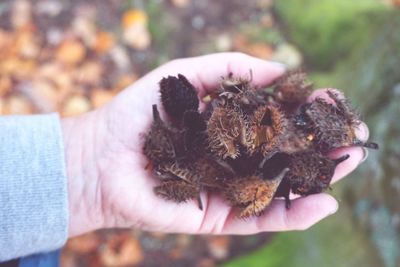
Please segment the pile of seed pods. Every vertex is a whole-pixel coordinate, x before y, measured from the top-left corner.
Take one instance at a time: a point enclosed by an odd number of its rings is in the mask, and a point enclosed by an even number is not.
[[[238,209],[238,217],[244,218],[261,214],[274,198],[283,197],[286,201],[286,207],[290,208],[289,192],[303,196],[319,193],[328,188],[337,165],[348,159],[348,155],[333,159],[327,156],[332,151],[340,147],[361,146],[377,150],[378,144],[357,139],[355,132],[360,123],[359,116],[344,97],[336,91],[327,90],[327,98],[308,99],[314,87],[303,71],[290,71],[277,80],[271,87],[266,89],[256,88],[251,84],[251,80],[231,75],[222,79],[220,85],[208,99],[205,111],[199,112],[199,100],[196,88],[182,75],[165,77],[160,82],[160,89],[162,108],[167,116],[167,120],[161,120],[158,105],[152,105],[153,121],[145,139],[143,150],[149,161],[150,170],[161,183],[153,189],[155,194],[165,199],[177,202],[184,202],[191,199],[197,200],[199,208],[203,209],[200,192],[204,191],[219,194],[232,206]]]

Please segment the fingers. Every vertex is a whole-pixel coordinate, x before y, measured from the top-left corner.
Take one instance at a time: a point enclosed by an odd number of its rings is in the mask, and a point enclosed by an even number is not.
[[[200,229],[203,231],[221,234],[252,234],[260,232],[271,231],[305,230],[326,217],[336,212],[338,205],[337,201],[331,196],[327,194],[317,194],[292,200],[292,206],[288,211],[285,207],[285,204],[283,200],[275,200],[266,210],[262,216],[258,217],[254,217],[244,220],[238,219],[231,213],[226,219],[223,224],[219,223],[208,229]],[[206,222],[203,226],[207,226]]]
[[[266,86],[281,75],[282,75],[285,70],[283,65],[275,62],[267,61],[241,53],[232,53],[223,53],[213,54],[197,57],[174,60],[160,67],[154,74],[158,76],[157,80],[159,80],[163,77],[169,75],[176,75],[180,73],[184,75],[199,89],[200,95],[204,95],[219,86],[222,77],[226,77],[231,73],[237,77],[252,78],[252,84],[259,87]]]

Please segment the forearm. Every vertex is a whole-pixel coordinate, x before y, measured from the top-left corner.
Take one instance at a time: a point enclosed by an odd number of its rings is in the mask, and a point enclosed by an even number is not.
[[[64,146],[62,140],[62,134],[58,116],[54,115],[0,117],[0,241],[0,261],[22,256],[38,252],[49,251],[61,247],[67,239],[68,223],[67,183],[64,160]]]

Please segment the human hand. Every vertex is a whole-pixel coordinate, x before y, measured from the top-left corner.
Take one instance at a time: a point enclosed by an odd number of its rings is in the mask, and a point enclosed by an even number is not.
[[[148,130],[152,121],[152,104],[160,104],[158,82],[164,77],[180,73],[186,76],[197,89],[200,98],[218,86],[221,79],[231,73],[235,76],[246,77],[252,70],[252,84],[263,88],[285,72],[281,65],[237,53],[223,53],[199,57],[175,60],[156,69],[137,81],[117,96],[109,103],[101,108],[81,116],[63,119],[62,123],[64,135],[69,201],[69,237],[102,228],[119,227],[136,227],[144,230],[170,232],[216,234],[250,234],[265,231],[303,230],[309,227],[337,210],[338,204],[332,196],[324,193],[293,199],[291,209],[286,210],[284,200],[274,200],[261,216],[242,220],[235,218],[235,211],[220,197],[211,193],[203,192],[201,196],[204,209],[200,211],[195,200],[179,204],[159,198],[154,194],[153,189],[157,182],[145,168],[148,161],[142,152],[144,135]],[[334,152],[335,158],[348,153],[350,158],[338,166],[332,182],[339,180],[354,170],[364,157],[363,149],[358,147],[344,148]],[[362,141],[368,138],[368,128],[362,123],[359,130],[359,137]],[[324,95],[323,90],[316,90],[311,97]]]

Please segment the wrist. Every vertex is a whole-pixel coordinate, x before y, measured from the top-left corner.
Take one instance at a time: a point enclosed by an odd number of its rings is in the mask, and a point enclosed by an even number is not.
[[[96,149],[96,128],[97,116],[96,112],[91,112],[80,116],[67,118],[62,119],[61,124],[63,135],[65,154],[66,170],[68,189],[68,203],[69,217],[68,234],[70,238],[103,227],[102,201],[102,195],[95,153]]]

